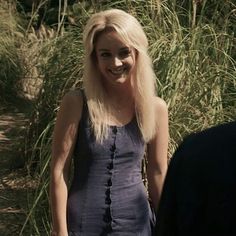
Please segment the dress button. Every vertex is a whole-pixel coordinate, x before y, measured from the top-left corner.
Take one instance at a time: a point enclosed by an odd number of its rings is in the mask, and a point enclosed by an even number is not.
[[[107,183],[108,183],[108,186],[112,186],[112,182],[110,178]]]
[[[105,193],[106,195],[110,195],[110,189],[108,188]]]
[[[115,125],[112,130],[115,135],[117,132],[117,127]]]
[[[108,197],[106,197],[105,202],[107,204],[111,204],[111,199]]]
[[[111,217],[111,213],[110,208],[109,206],[107,209],[106,207],[105,214]]]
[[[113,163],[112,162],[107,165],[107,169],[111,170],[112,168],[113,170]]]
[[[111,146],[110,151],[114,152],[116,148],[115,144]]]

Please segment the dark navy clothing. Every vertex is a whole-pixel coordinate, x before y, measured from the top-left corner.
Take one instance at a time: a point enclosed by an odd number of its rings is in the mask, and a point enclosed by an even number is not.
[[[214,127],[210,128],[199,133],[188,136],[178,148],[171,160],[164,185],[157,216],[158,221],[156,225],[156,236],[236,236],[236,122],[230,122]]]
[[[136,119],[134,119],[127,124],[121,127],[113,126],[109,126],[109,131],[108,136],[101,144],[96,141],[92,131],[87,106],[85,101],[81,119],[78,128],[78,136],[74,154],[74,175],[68,198],[67,209],[67,222],[69,235],[80,236],[151,236],[152,225],[154,218],[147,197],[147,192],[142,181],[141,164],[145,149],[145,144],[137,124]]]

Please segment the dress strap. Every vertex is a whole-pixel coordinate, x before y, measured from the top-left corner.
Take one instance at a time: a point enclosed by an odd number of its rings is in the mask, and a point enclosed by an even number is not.
[[[80,90],[80,91],[82,95],[83,102],[82,115],[82,119],[86,119],[85,120],[87,119],[89,115],[87,103],[87,99],[85,93],[83,89]]]
[[[84,89],[80,89],[80,91],[84,100],[86,100],[86,98],[85,94]]]

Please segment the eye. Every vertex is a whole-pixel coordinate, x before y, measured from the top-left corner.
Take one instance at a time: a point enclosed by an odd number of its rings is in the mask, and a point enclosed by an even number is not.
[[[126,49],[125,49],[121,51],[120,51],[119,55],[122,59],[123,58],[130,56],[131,52],[132,51],[128,48]]]
[[[100,57],[106,58],[111,56],[111,53],[107,52],[102,52],[100,55]]]

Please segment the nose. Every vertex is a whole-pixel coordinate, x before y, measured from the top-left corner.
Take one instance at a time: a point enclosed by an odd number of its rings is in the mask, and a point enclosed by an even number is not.
[[[117,67],[122,65],[122,59],[121,61],[118,57],[114,57],[113,60],[112,64]]]

